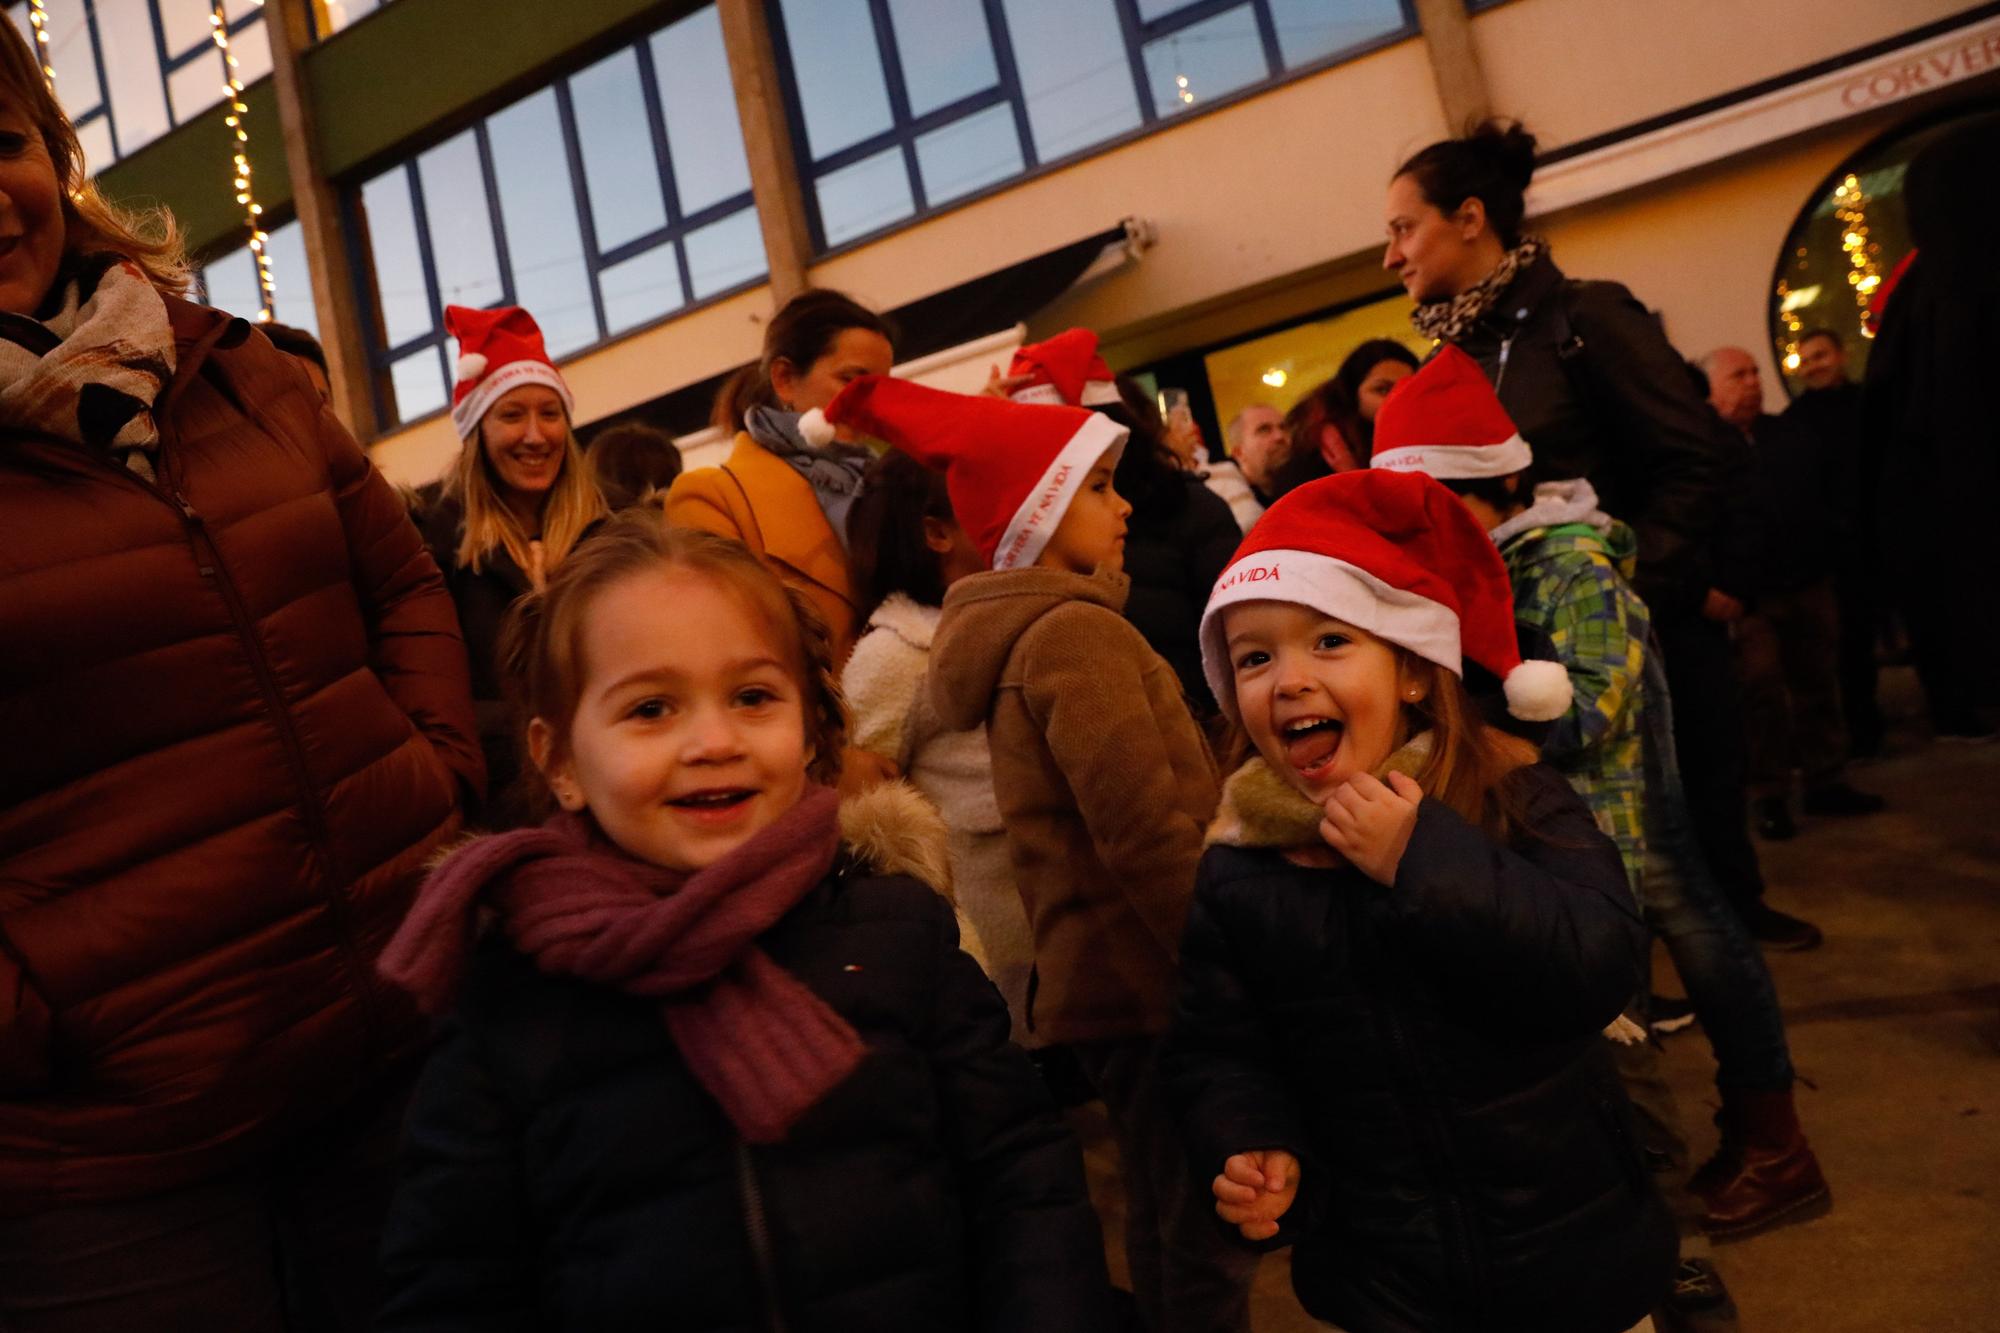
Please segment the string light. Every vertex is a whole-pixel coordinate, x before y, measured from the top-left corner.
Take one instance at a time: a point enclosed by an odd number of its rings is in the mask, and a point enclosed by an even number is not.
[[[238,61],[231,49],[224,0],[211,0],[211,24],[213,40],[225,63],[223,92],[231,110],[224,123],[233,135],[233,182],[236,202],[244,207],[250,238],[249,246],[254,258],[261,304],[256,317],[260,323],[273,320],[275,293],[268,250],[269,237],[262,224],[263,209],[254,198],[251,164],[247,155],[247,109]],[[253,0],[260,9],[264,0]]]
[[[1834,214],[1842,225],[1842,247],[1848,263],[1847,282],[1853,290],[1855,301],[1861,315],[1861,332],[1864,337],[1871,338],[1875,335],[1865,319],[1872,297],[1883,281],[1877,261],[1880,253],[1880,245],[1871,239],[1866,210],[1870,202],[1856,173],[1848,173],[1834,192]]]
[[[55,91],[56,73],[53,67],[50,39],[47,28],[49,22],[44,0],[29,0],[30,18],[38,57],[47,87],[52,95]]]
[[[1179,98],[1183,104],[1192,104],[1196,99],[1190,88],[1188,78],[1185,74],[1177,76],[1176,80]]]

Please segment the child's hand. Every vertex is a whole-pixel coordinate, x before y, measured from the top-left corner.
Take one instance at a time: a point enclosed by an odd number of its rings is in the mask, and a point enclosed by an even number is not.
[[[1246,1239],[1259,1242],[1277,1234],[1278,1220],[1288,1211],[1298,1193],[1299,1163],[1285,1150],[1273,1149],[1233,1155],[1226,1160],[1223,1170],[1212,1182],[1218,1216],[1237,1226]]]
[[[1356,775],[1324,802],[1325,817],[1319,828],[1325,842],[1370,878],[1385,886],[1393,885],[1399,864],[1413,831],[1423,793],[1416,781],[1399,772],[1390,772],[1387,785],[1370,774]]]

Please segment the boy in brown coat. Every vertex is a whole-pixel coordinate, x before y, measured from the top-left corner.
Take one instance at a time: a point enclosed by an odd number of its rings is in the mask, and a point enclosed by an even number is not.
[[[1109,1110],[1127,1192],[1127,1247],[1135,1296],[1148,1329],[1244,1328],[1254,1256],[1232,1249],[1209,1218],[1205,1182],[1195,1181],[1154,1078],[1158,1040],[1168,1023],[1177,955],[1205,830],[1220,795],[1215,767],[1171,669],[1120,614],[1129,584],[1121,569],[1128,504],[1112,488],[1112,473],[1129,432],[1106,416],[1082,409],[955,395],[896,380],[866,378],[853,383],[826,409],[827,420],[880,438],[945,472],[953,511],[992,570],[960,580],[947,595],[931,655],[930,700],[945,727],[989,726],[996,795],[1034,940],[1035,964],[1028,1000],[1028,1027],[1048,1042],[1069,1044]]]

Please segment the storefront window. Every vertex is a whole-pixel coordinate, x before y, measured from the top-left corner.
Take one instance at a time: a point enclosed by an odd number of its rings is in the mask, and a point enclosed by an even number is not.
[[[364,183],[355,198],[357,234],[365,236],[377,314],[375,352],[384,423],[407,422],[449,403],[451,351],[442,323],[445,305],[523,304],[536,318],[558,359],[764,277],[766,261],[715,8],[711,5],[552,84]]]
[[[1856,152],[1825,180],[1800,213],[1785,242],[1773,284],[1770,311],[1772,345],[1789,392],[1798,393],[1799,343],[1804,335],[1821,328],[1837,334],[1847,351],[1849,375],[1858,380],[1865,370],[1873,332],[1866,319],[1868,308],[1912,247],[1902,192],[1907,168],[1920,151],[1962,120],[1948,115],[1899,128]]]
[[[1411,302],[1399,292],[1206,353],[1203,364],[1218,424],[1225,427],[1243,408],[1264,403],[1284,413],[1317,386],[1334,376],[1349,353],[1365,341],[1384,338],[1399,341],[1419,356],[1428,355],[1429,343],[1416,334],[1410,322]]]
[[[807,191],[815,242],[829,249],[881,231],[976,192],[1232,95],[1415,30],[1403,0],[1088,0],[768,0]]]
[[[95,173],[192,119],[223,100],[225,68],[211,35],[210,8],[203,0],[49,0],[45,7],[55,93],[83,143],[87,169]],[[254,0],[226,0],[231,52],[238,61],[236,75],[246,86],[270,73],[271,61],[263,10]],[[28,4],[10,5],[10,17],[32,45],[34,39]]]

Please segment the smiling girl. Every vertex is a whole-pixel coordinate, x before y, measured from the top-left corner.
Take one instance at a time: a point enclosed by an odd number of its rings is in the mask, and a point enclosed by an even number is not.
[[[496,658],[502,622],[513,601],[543,583],[608,509],[572,430],[573,400],[567,383],[550,360],[534,317],[518,306],[484,310],[449,306],[445,326],[461,347],[451,419],[464,443],[456,467],[440,486],[422,498],[416,520],[450,590],[466,640],[493,805],[485,813],[489,827],[520,822],[522,801],[512,789],[521,768],[519,721],[504,701]]]
[[[739,543],[633,514],[610,523],[510,617],[504,662],[529,714],[529,751],[560,812],[541,826],[473,841],[441,866],[387,952],[382,969],[435,1013],[458,1000],[454,1029],[425,1072],[411,1112],[403,1178],[386,1234],[387,1328],[537,1328],[1098,1330],[1108,1287],[1077,1148],[1023,1053],[1007,1042],[1007,1010],[959,942],[951,904],[909,873],[945,862],[941,824],[902,787],[841,805],[831,788],[846,729],[825,631],[806,605]]]
[[[1470,670],[1500,677],[1514,715],[1544,721],[1567,708],[1569,685],[1556,663],[1519,661],[1506,573],[1484,532],[1447,490],[1424,475],[1357,471],[1313,482],[1277,502],[1252,532],[1211,599],[1204,621],[1204,662],[1218,697],[1256,755],[1228,781],[1191,908],[1165,1069],[1196,1159],[1210,1169],[1217,1213],[1250,1241],[1294,1243],[1293,1286],[1307,1311],[1354,1333],[1482,1329],[1615,1333],[1645,1318],[1673,1268],[1674,1232],[1646,1174],[1601,1030],[1618,1016],[1645,964],[1645,939],[1616,850],[1560,775],[1536,762],[1529,746],[1484,725],[1463,677]]]

